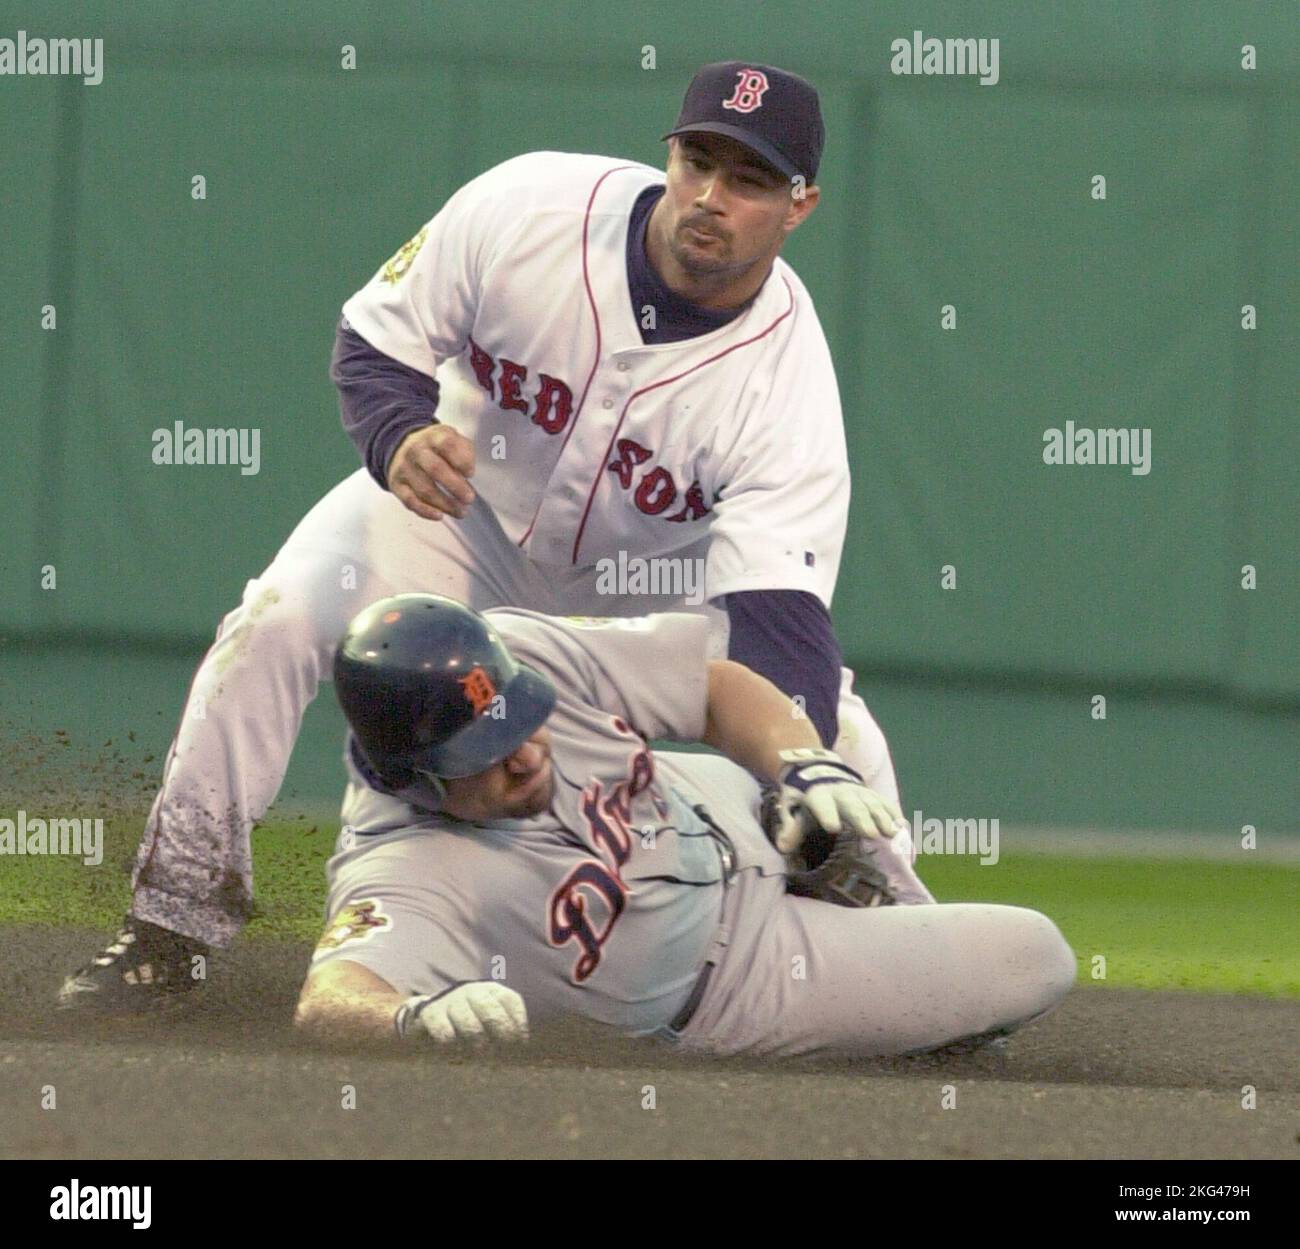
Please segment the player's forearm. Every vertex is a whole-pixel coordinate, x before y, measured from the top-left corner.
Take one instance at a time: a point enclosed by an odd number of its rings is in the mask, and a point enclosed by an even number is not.
[[[386,468],[397,446],[411,431],[435,423],[440,390],[436,381],[375,349],[341,319],[338,326],[329,375],[339,391],[342,424],[374,480],[387,489]]]
[[[385,981],[357,964],[341,960],[313,969],[302,992],[294,1020],[295,1028],[319,1040],[377,1041],[396,1041],[395,1014],[406,998]]]
[[[775,781],[782,765],[778,754],[784,750],[821,747],[822,743],[810,719],[797,705],[771,682],[742,665],[729,660],[716,660],[709,664],[708,716],[703,741],[762,779]]]

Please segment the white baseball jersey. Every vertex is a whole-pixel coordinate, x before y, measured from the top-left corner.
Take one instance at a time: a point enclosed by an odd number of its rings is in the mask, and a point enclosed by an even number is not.
[[[590,566],[624,552],[653,557],[710,537],[705,579],[709,598],[755,588],[805,590],[831,602],[847,520],[849,478],[839,396],[830,355],[809,294],[788,264],[778,258],[758,295],[741,315],[715,331],[679,342],[645,345],[637,318],[655,313],[632,308],[625,260],[630,210],[640,191],[666,177],[648,165],[591,155],[536,151],[507,161],[469,182],[343,307],[348,323],[374,347],[440,381],[438,416],[476,444],[475,487],[494,510],[508,537],[537,563]]]

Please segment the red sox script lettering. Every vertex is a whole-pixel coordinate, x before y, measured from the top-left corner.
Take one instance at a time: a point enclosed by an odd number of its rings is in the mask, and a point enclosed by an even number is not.
[[[563,381],[539,372],[536,391],[531,400],[522,389],[529,376],[527,367],[503,356],[496,360],[471,338],[469,342],[471,366],[480,385],[503,411],[525,414],[549,436],[564,432],[573,413],[573,392]],[[677,523],[697,520],[711,513],[698,479],[682,490],[667,467],[651,463],[637,479],[635,470],[653,459],[655,452],[632,439],[621,438],[616,441],[616,456],[607,467],[616,475],[623,490],[631,492],[633,505],[646,516],[661,516],[681,499],[681,506],[663,519]]]
[[[619,457],[610,463],[609,470],[617,475],[621,486],[626,490],[630,488],[635,467],[649,459],[653,453],[647,448],[630,439],[620,437],[615,444]]]
[[[490,397],[495,398],[503,411],[516,411],[530,416],[531,421],[549,434],[559,434],[566,428],[573,411],[573,397],[571,389],[562,380],[539,372],[536,392],[531,401],[522,393],[522,386],[529,376],[526,366],[504,357],[497,361],[470,338],[470,364],[479,383]],[[499,380],[495,375],[499,363],[500,369]]]
[[[679,490],[671,474],[661,466],[654,466],[642,475],[633,495],[633,501],[638,510],[648,515],[660,515],[679,498]],[[624,490],[631,490],[635,469],[653,456],[653,451],[632,439],[620,437],[614,445],[618,456],[608,464],[609,471],[615,474]],[[711,509],[706,505],[700,484],[697,479],[686,489],[684,505],[678,511],[665,519],[674,522],[695,520],[709,513]]]

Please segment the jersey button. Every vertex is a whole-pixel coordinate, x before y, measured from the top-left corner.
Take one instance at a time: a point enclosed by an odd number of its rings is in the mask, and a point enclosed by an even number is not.
[[[618,371],[625,372],[629,370],[630,366],[626,361],[620,361],[617,365]]]
[[[610,398],[606,398],[603,402],[603,407],[610,410],[614,405],[614,400]]]

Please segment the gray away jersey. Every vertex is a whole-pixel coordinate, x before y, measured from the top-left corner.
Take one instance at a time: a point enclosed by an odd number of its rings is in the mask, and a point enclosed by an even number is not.
[[[364,786],[354,770],[338,853],[329,863],[331,921],[314,959],[346,958],[361,963],[404,993],[438,993],[463,981],[497,979],[522,993],[532,1018],[578,1013],[636,1033],[652,1031],[670,1020],[690,992],[718,926],[723,892],[723,864],[715,837],[691,808],[702,801],[718,819],[709,795],[680,782],[685,773],[657,761],[645,738],[697,741],[705,729],[709,622],[701,616],[673,613],[624,620],[552,617],[504,607],[485,613],[515,657],[549,676],[559,696],[549,721],[555,791],[549,810],[536,818],[473,825],[416,810]],[[758,787],[739,768],[711,759],[724,767],[727,810],[753,809]],[[745,857],[772,855],[771,870],[782,869],[774,850],[744,835]]]

